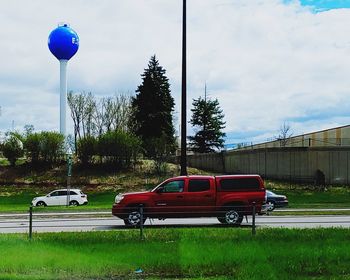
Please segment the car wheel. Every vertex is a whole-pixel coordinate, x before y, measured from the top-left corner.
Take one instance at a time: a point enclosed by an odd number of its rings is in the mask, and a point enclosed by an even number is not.
[[[141,214],[139,210],[137,209],[133,209],[135,210],[132,210],[128,213],[126,218],[124,220],[125,225],[130,226],[139,226],[141,221]],[[146,219],[144,216],[142,223],[144,223]]]
[[[73,200],[74,201],[70,201],[69,205],[72,206],[79,206],[79,203],[78,202]]]
[[[241,224],[243,219],[243,215],[242,215],[235,209],[231,209],[227,211],[226,210],[224,217],[219,217],[218,220],[222,223],[228,224],[231,225],[239,225]]]
[[[40,201],[36,203],[36,206],[40,207],[44,206],[44,207],[48,205],[44,202],[42,201]]]
[[[269,211],[273,211],[275,208],[275,203],[270,201],[270,202],[267,203],[267,210]]]

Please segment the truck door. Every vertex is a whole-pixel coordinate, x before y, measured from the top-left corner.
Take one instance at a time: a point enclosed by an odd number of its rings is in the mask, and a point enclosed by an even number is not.
[[[189,179],[187,188],[187,192],[185,193],[186,203],[186,207],[192,212],[190,213],[196,212],[200,217],[202,213],[204,217],[215,210],[215,204],[216,200],[215,199],[216,193],[215,188],[215,184],[214,180],[206,179]]]
[[[185,203],[184,195],[185,179],[176,179],[178,180],[173,180],[166,182],[157,189],[162,190],[154,193],[153,198],[154,205],[152,210],[150,211],[154,213],[154,216],[171,217],[181,217],[181,213],[184,211]]]

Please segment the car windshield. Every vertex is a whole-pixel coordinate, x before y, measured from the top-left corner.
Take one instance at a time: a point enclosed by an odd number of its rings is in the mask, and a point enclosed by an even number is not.
[[[277,195],[271,191],[269,191],[267,190],[266,192],[268,196],[272,196]]]

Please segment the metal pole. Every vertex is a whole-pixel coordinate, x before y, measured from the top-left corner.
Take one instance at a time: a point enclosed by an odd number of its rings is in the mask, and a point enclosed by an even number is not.
[[[72,158],[70,154],[69,154],[67,158],[67,202],[66,206],[68,207],[70,202],[70,194],[71,178],[72,161]]]
[[[144,240],[143,229],[143,205],[140,205],[140,239],[143,240]]]
[[[182,95],[181,118],[181,170],[180,175],[187,175],[187,150],[186,152],[187,147],[186,143],[187,137],[186,124],[187,126],[186,112],[187,106],[186,101],[187,97],[186,90],[186,0],[183,0],[183,20],[182,43]]]
[[[60,60],[60,133],[66,136],[66,113],[67,93],[67,64],[68,60]]]
[[[68,176],[67,179],[67,197],[66,206],[69,207],[70,199],[70,178],[72,177]]]
[[[255,217],[256,215],[256,204],[257,203],[253,202],[253,208],[252,223],[252,235],[255,235],[256,233]]]
[[[32,238],[32,216],[33,208],[31,205],[29,208],[29,240],[33,239]]]

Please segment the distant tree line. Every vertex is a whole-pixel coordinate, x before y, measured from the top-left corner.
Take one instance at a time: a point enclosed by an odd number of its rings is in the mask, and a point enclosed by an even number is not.
[[[65,150],[64,147],[64,136],[57,132],[51,132],[45,131],[34,133],[33,130],[27,130],[22,134],[18,132],[7,132],[6,135],[5,140],[2,144],[2,150],[3,154],[8,160],[12,166],[14,166],[18,158],[26,156],[32,164],[46,163],[51,164],[58,163],[64,159]],[[34,126],[29,126],[32,128]]]
[[[96,163],[110,163],[122,168],[130,167],[133,158],[135,160],[141,149],[141,144],[139,138],[134,134],[130,128],[131,118],[131,97],[126,94],[120,94],[113,97],[104,97],[98,100],[92,93],[74,93],[70,92],[68,95],[68,101],[74,126],[74,145],[76,153],[81,163],[85,165]]]
[[[120,94],[113,97],[104,97],[98,100],[96,98],[91,92],[87,93],[83,92],[79,93],[68,92],[68,105],[69,105],[74,126],[74,136],[75,148],[77,148],[78,141],[86,137],[99,137],[107,132],[118,131],[128,132],[130,131],[129,127],[131,115],[131,97],[126,94]]]
[[[27,125],[23,134],[12,132],[7,134],[5,141],[0,145],[4,155],[14,165],[17,159],[25,155],[32,164],[47,163],[59,163],[65,156],[67,145],[71,145],[77,157],[82,164],[111,164],[118,167],[127,168],[141,155],[154,160],[157,172],[161,171],[169,156],[173,154],[177,148],[173,118],[175,102],[171,94],[169,80],[166,76],[166,72],[154,55],[150,60],[147,67],[141,75],[142,82],[137,88],[135,96],[123,93],[108,97],[97,98],[92,92],[68,92],[68,103],[74,127],[73,136],[66,138],[57,132],[34,132],[34,126]],[[196,134],[189,138],[192,151],[204,153],[214,151],[223,147],[223,139],[225,135],[221,130],[225,127],[224,116],[217,100],[206,99],[206,94],[204,100],[200,97],[193,100],[193,115],[190,122],[195,128]]]

